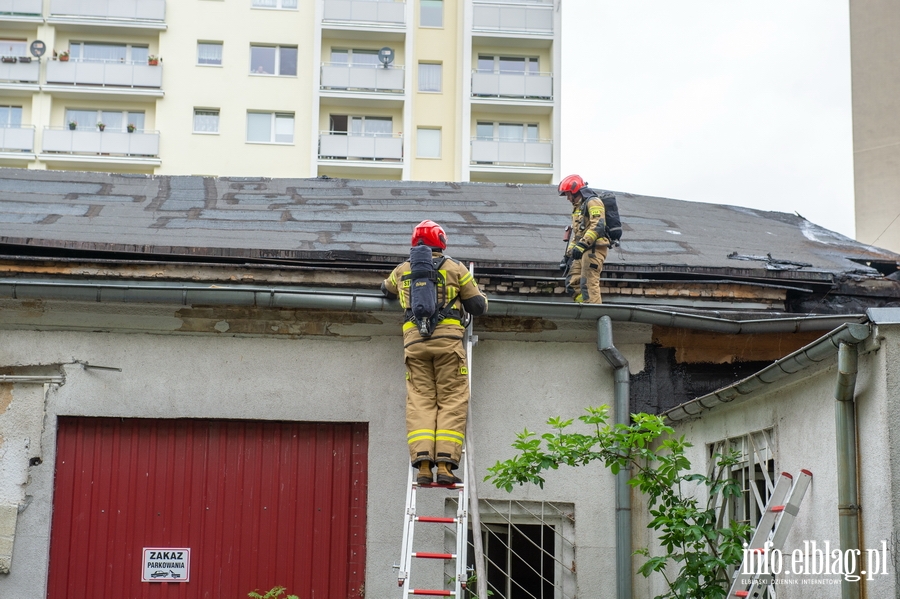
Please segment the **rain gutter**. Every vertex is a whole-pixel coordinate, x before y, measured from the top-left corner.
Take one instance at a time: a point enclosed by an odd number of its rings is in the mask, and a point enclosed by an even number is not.
[[[0,298],[120,303],[159,303],[185,306],[208,305],[255,306],[266,308],[321,309],[362,312],[400,311],[399,302],[386,300],[379,292],[297,287],[275,287],[240,285],[201,285],[188,283],[97,280],[60,280],[4,278],[0,280]],[[688,314],[681,312],[636,306],[603,304],[595,305],[490,297],[490,316],[501,316],[596,321],[604,315],[617,322],[630,322],[731,334],[751,334],[781,332],[827,331],[847,323],[865,322],[865,315],[805,316],[744,320]]]
[[[785,378],[810,366],[832,357],[838,352],[841,344],[855,345],[869,338],[872,332],[871,324],[844,323],[823,337],[777,361],[753,375],[734,384],[666,411],[661,414],[671,421],[678,421],[699,416],[704,411],[745,396],[768,385]]]

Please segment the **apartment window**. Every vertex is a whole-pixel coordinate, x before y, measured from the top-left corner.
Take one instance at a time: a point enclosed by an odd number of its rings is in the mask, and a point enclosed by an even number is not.
[[[443,27],[443,0],[420,0],[420,27]]]
[[[66,109],[66,123],[76,123],[77,128],[92,129],[96,127],[98,123],[104,123],[106,131],[126,131],[129,125],[133,125],[136,131],[143,131],[145,124],[145,112],[80,109]]]
[[[298,8],[298,0],[252,0],[252,6],[255,8],[264,8],[293,10]]]
[[[250,73],[255,74],[260,74],[284,76],[297,76],[297,66],[298,50],[296,46],[269,46],[251,45],[251,58]]]
[[[149,56],[149,46],[88,42],[71,42],[69,50],[70,60],[88,62],[125,63],[146,64]]]
[[[332,49],[331,54],[331,62],[335,64],[344,64],[356,66],[369,66],[380,67],[379,50],[357,49]]]
[[[193,125],[193,132],[205,134],[219,134],[219,109],[194,108]]]
[[[418,90],[424,92],[442,92],[442,65],[439,63],[426,63],[420,62],[418,72]]]
[[[417,128],[417,158],[441,158],[441,129],[433,128]]]
[[[539,61],[537,57],[514,57],[490,55],[479,55],[477,62],[477,71],[484,73],[525,74],[539,74]]]
[[[348,134],[356,136],[379,137],[389,137],[393,135],[392,124],[392,117],[359,116],[339,115],[330,115],[330,132],[338,134]]]
[[[27,50],[27,46],[28,44],[26,40],[22,40],[0,39],[0,56],[30,56]]]
[[[247,142],[292,144],[294,140],[294,114],[289,113],[248,112],[247,123]]]
[[[538,142],[538,124],[486,122],[476,122],[476,139],[489,141],[492,140],[522,142]]]
[[[198,48],[197,61],[197,65],[221,66],[223,57],[223,42],[198,42],[197,47]]]
[[[22,106],[10,106],[0,106],[0,127],[6,128],[15,127],[20,127],[22,123]]]

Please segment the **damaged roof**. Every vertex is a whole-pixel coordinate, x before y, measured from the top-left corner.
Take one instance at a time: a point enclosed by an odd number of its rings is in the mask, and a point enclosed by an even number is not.
[[[0,243],[23,248],[65,248],[72,252],[101,251],[140,255],[252,259],[376,262],[407,255],[411,228],[425,218],[439,222],[448,233],[451,256],[501,268],[555,267],[564,251],[563,228],[570,222],[568,204],[557,195],[555,186],[325,179],[218,178],[0,169]],[[624,230],[621,247],[610,252],[606,269],[666,270],[695,269],[723,272],[740,269],[831,274],[861,273],[876,274],[878,264],[897,265],[900,255],[860,243],[789,214],[636,195],[616,192]]]

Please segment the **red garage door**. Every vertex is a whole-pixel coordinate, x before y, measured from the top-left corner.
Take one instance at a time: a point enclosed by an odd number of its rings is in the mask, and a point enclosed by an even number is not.
[[[252,590],[266,591],[278,584],[304,599],[358,598],[364,586],[366,498],[367,429],[364,424],[307,424],[272,422],[60,418],[59,427],[50,556],[48,599],[121,598],[242,599]],[[191,548],[190,582],[142,582],[144,548]]]

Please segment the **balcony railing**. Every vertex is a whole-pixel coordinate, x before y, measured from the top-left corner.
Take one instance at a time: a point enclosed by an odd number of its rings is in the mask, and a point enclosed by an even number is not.
[[[21,62],[15,57],[16,62],[7,62],[10,57],[5,57],[0,63],[0,82],[15,83],[38,83],[40,71],[40,63],[38,59],[33,59],[26,57],[26,62]]]
[[[146,21],[165,21],[166,0],[50,0],[50,17],[56,17]]]
[[[55,153],[147,157],[159,157],[159,132],[136,131],[131,133],[122,131],[72,130],[65,128],[48,127],[44,129],[42,151]]]
[[[6,16],[13,16],[20,17],[24,16],[35,17],[40,17],[42,14],[42,0],[0,0],[0,19]]]
[[[321,132],[319,142],[319,159],[343,159],[385,161],[400,161],[403,157],[403,139],[399,134],[367,135],[356,135],[339,132]]]
[[[549,3],[540,3],[514,4],[500,1],[484,2],[476,0],[473,5],[473,30],[487,32],[508,33],[553,34],[553,5]]]
[[[324,0],[323,22],[337,22],[361,24],[371,24],[379,26],[405,26],[406,2],[378,0]]]
[[[397,67],[385,68],[381,66],[369,65],[351,65],[336,63],[323,63],[321,70],[321,88],[325,88],[346,90],[404,92],[404,67]]]
[[[47,66],[47,83],[51,84],[100,86],[161,89],[162,79],[162,65],[151,66],[146,63],[93,62],[68,60],[70,61],[48,61]]]
[[[553,99],[553,82],[552,75],[548,73],[502,72],[484,72],[474,71],[472,75],[472,95],[482,97],[501,97],[518,98]]]
[[[33,152],[34,144],[35,127],[32,125],[9,125],[5,126],[0,126],[0,151],[5,152]]]
[[[509,141],[494,139],[473,139],[471,143],[471,162],[481,164],[524,166],[552,166],[552,142],[546,141]]]

